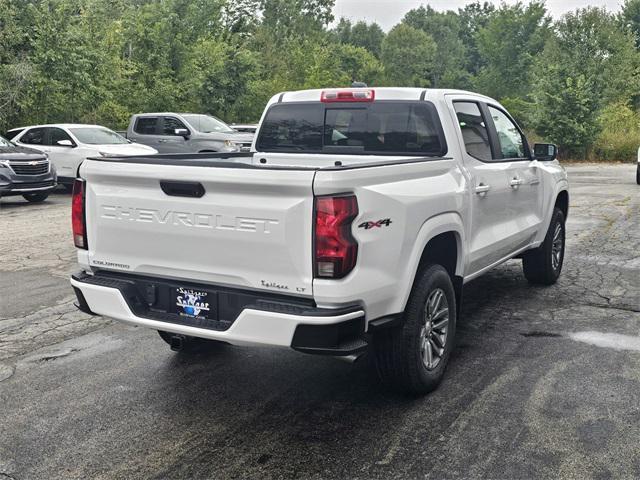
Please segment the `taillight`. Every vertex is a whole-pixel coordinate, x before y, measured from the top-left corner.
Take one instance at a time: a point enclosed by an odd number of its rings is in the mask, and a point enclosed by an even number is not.
[[[375,90],[369,89],[364,90],[330,90],[322,91],[321,96],[321,102],[327,103],[338,102],[372,102],[375,98]]]
[[[72,226],[74,243],[77,248],[87,249],[85,214],[85,181],[81,179],[74,180],[72,198]]]
[[[352,271],[356,263],[358,246],[351,233],[351,226],[358,213],[357,201],[355,195],[347,196],[331,196],[315,197],[315,276],[319,278],[342,278]]]

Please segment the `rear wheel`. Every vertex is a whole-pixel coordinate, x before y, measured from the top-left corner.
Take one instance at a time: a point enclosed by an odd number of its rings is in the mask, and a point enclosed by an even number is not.
[[[640,185],[640,162],[637,167],[636,180],[637,184]]]
[[[562,210],[556,207],[543,243],[539,248],[527,252],[522,256],[524,274],[527,280],[532,284],[551,285],[555,283],[559,277],[562,269],[564,257],[565,243],[565,219]]]
[[[211,340],[176,334],[169,332],[159,330],[158,333],[161,338],[175,351],[186,352],[192,352],[201,348],[204,348],[212,346],[219,346],[226,345],[226,343],[214,340]]]
[[[450,275],[441,265],[432,265],[419,272],[404,313],[404,321],[401,327],[380,332],[374,339],[374,345],[377,370],[383,382],[396,390],[413,394],[425,394],[435,389],[442,379],[454,344],[456,324],[456,306],[455,295]]]
[[[39,192],[37,193],[31,193],[23,194],[23,198],[29,202],[33,203],[37,203],[42,202],[48,198],[49,194],[49,192]]]

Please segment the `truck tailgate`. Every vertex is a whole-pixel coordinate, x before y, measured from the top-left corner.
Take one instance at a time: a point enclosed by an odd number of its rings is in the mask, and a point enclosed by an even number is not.
[[[307,296],[312,296],[312,248],[313,170],[289,170],[106,162],[88,159],[81,167],[81,176],[87,180],[86,202],[88,261],[91,268],[120,271],[180,280],[209,283]],[[188,190],[198,183],[204,188],[201,197],[184,196],[183,185]],[[160,183],[165,182],[166,194]],[[172,184],[178,191],[171,191]]]

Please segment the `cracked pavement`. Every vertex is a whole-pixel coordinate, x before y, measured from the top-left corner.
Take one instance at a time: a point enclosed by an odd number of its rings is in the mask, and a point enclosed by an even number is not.
[[[0,479],[101,478],[543,478],[640,478],[640,229],[640,186],[635,184],[635,165],[579,165],[569,167],[571,199],[564,270],[557,286],[529,287],[522,274],[520,262],[515,259],[467,285],[457,336],[457,346],[442,386],[431,395],[415,400],[382,391],[366,359],[353,366],[330,358],[309,356],[288,350],[215,347],[188,355],[172,353],[155,333],[75,311],[68,275],[75,269],[69,217],[70,197],[55,193],[46,204],[34,205],[12,198],[0,200],[0,406]]]

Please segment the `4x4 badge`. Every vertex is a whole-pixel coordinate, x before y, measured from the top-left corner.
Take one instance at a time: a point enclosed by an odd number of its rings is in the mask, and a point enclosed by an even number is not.
[[[390,218],[385,218],[387,219],[383,219],[376,221],[370,221],[364,222],[359,225],[358,224],[358,228],[363,228],[366,230],[374,228],[380,228],[383,226],[389,226],[392,222]]]

